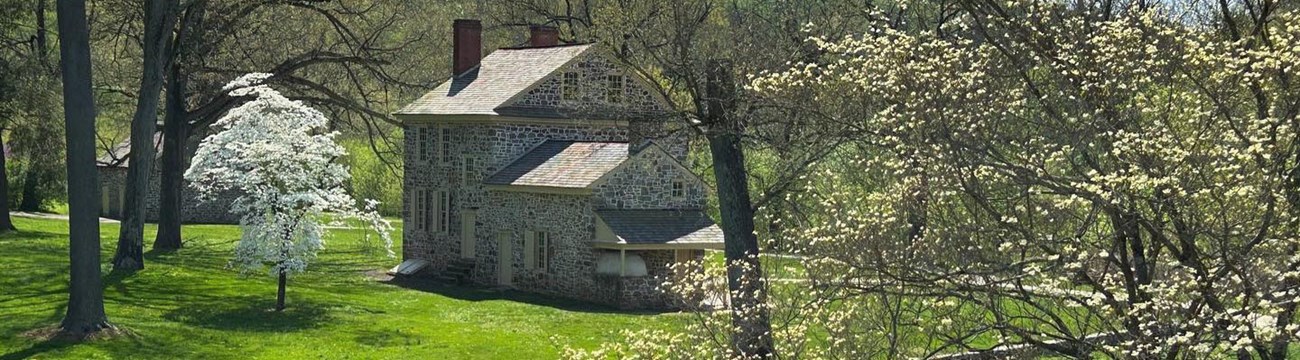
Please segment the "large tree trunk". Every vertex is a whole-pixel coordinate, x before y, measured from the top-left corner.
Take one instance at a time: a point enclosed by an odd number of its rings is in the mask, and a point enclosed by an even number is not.
[[[0,129],[0,232],[12,231],[17,229],[12,222],[9,205],[9,187],[7,167],[7,160],[5,154],[5,147],[2,134],[4,129]]]
[[[175,64],[169,80],[164,128],[162,162],[160,185],[160,196],[158,228],[153,249],[162,250],[176,250],[182,248],[181,233],[181,215],[183,191],[184,153],[185,140],[188,136],[188,128],[183,101],[184,79],[179,73],[179,64]]]
[[[163,55],[175,21],[174,0],[148,0],[145,9],[145,35],[141,84],[130,135],[130,162],[126,183],[125,202],[116,253],[112,262],[114,271],[133,271],[143,269],[143,230],[146,207],[146,199],[153,169],[154,149],[154,136],[156,128],[159,97],[163,84],[164,61],[168,58]]]
[[[168,76],[164,125],[164,143],[160,184],[159,224],[153,249],[160,250],[176,250],[182,248],[181,233],[181,216],[184,183],[183,183],[185,144],[189,136],[188,110],[185,101],[188,90],[188,84],[184,69],[187,64],[188,54],[192,52],[201,27],[206,8],[203,2],[190,5],[186,11],[177,36],[172,45],[172,54],[171,69]]]
[[[705,104],[705,123],[712,157],[720,208],[721,226],[724,233],[725,253],[733,329],[732,346],[743,358],[769,358],[774,352],[769,312],[766,306],[766,287],[760,262],[757,237],[755,233],[754,212],[749,193],[741,136],[743,128],[734,114],[735,88],[729,62],[714,60],[709,62]]]
[[[92,91],[90,51],[84,0],[59,0],[56,6],[60,44],[67,149],[66,160],[68,183],[70,242],[70,280],[68,305],[60,330],[62,334],[79,338],[109,327],[103,304],[103,291],[100,269],[100,246],[98,212],[100,207],[100,198],[95,159],[95,105]]]

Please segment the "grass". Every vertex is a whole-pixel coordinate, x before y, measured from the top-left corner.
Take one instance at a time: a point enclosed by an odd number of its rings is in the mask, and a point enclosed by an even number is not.
[[[21,231],[0,236],[0,263],[5,264],[0,280],[0,359],[37,358],[202,358],[207,359],[308,358],[349,359],[426,357],[455,359],[472,358],[555,358],[564,346],[590,348],[604,342],[619,340],[620,329],[667,328],[678,325],[683,315],[628,313],[588,304],[521,293],[375,280],[373,273],[397,263],[355,230],[334,231],[327,248],[305,274],[290,279],[287,311],[280,313],[268,311],[274,303],[275,282],[266,274],[243,275],[225,267],[239,233],[237,227],[213,225],[185,226],[185,248],[175,253],[147,253],[145,270],[134,274],[108,274],[105,266],[105,306],[111,322],[128,330],[130,335],[108,340],[79,343],[40,340],[20,334],[54,325],[61,319],[67,299],[67,222],[58,220],[14,218]],[[118,228],[116,224],[103,224],[104,262],[111,257]],[[153,237],[153,226],[146,228],[146,237]]]

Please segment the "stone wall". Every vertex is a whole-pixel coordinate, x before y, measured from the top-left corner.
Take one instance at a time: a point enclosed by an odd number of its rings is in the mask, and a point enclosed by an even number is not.
[[[594,124],[571,120],[554,120],[557,125],[515,124],[452,124],[408,123],[404,126],[406,155],[404,159],[404,210],[403,257],[407,259],[423,259],[432,262],[434,270],[442,270],[449,261],[459,256],[461,245],[461,219],[467,209],[486,209],[489,204],[482,180],[501,169],[546,140],[603,141],[619,142],[627,140],[627,128],[618,126]],[[447,191],[452,196],[451,223],[447,232],[440,232],[432,227],[427,231],[419,231],[410,220],[415,217],[413,197],[417,189],[434,192]],[[446,129],[451,140],[446,148],[442,148],[441,129]],[[428,159],[420,159],[420,143],[428,143]],[[485,214],[479,212],[477,229],[484,229]],[[476,244],[492,241],[479,233]],[[452,155],[447,158],[439,155],[444,151]],[[472,165],[468,168],[464,167],[467,161]]]
[[[675,160],[659,151],[651,149],[637,154],[631,158],[629,163],[596,184],[592,200],[596,209],[702,209],[705,205],[708,190],[705,185],[693,175],[678,165]],[[673,197],[671,184],[675,181],[680,181],[684,187],[683,196]]]
[[[484,209],[480,215],[480,226],[476,249],[478,253],[474,276],[476,282],[484,284],[497,284],[500,254],[498,240],[501,233],[508,233],[512,246],[508,257],[513,270],[513,287],[523,290],[597,302],[596,294],[600,292],[593,280],[596,251],[590,245],[594,231],[594,216],[586,196],[495,191],[488,194],[491,206]],[[534,249],[525,248],[525,234],[529,231],[543,231],[549,234],[553,249],[550,269],[529,269],[525,263],[525,253]]]
[[[182,212],[181,221],[185,223],[236,224],[240,221],[238,216],[229,211],[231,203],[237,195],[233,193],[219,195],[207,201],[201,201],[198,197],[196,191],[189,187],[187,180],[182,193]],[[100,185],[104,195],[102,200],[110,202],[107,208],[101,207],[101,216],[109,218],[120,219],[124,201],[127,172],[128,168],[120,167],[98,167]],[[157,222],[159,218],[159,209],[161,192],[159,164],[155,164],[150,180],[149,190],[146,194],[146,222]]]
[[[593,54],[576,61],[552,75],[518,100],[507,107],[514,108],[553,110],[567,118],[579,119],[583,118],[617,120],[644,119],[663,121],[668,110],[660,100],[655,90],[649,88],[639,80],[639,75],[625,71],[603,56]],[[622,89],[613,90],[608,76],[622,76]],[[567,90],[574,93],[566,93],[565,76],[577,76],[577,87],[570,86]],[[610,101],[610,93],[617,91],[617,101]]]

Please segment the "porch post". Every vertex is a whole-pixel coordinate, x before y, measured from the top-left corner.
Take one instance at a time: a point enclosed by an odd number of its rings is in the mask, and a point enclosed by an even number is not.
[[[620,249],[620,277],[626,277],[626,249]]]

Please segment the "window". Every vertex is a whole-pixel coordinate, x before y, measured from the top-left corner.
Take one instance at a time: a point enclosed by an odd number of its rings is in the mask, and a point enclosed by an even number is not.
[[[549,233],[541,231],[537,231],[533,233],[535,248],[533,250],[535,254],[535,269],[551,272],[551,264],[554,252]]]
[[[620,75],[607,75],[607,87],[606,101],[610,103],[621,103],[623,99],[624,83],[624,78]]]
[[[427,231],[432,221],[432,216],[431,205],[433,205],[431,194],[432,193],[424,189],[414,189],[413,207],[415,228],[420,231]]]
[[[684,183],[679,180],[673,180],[671,186],[671,196],[676,199],[680,199],[685,197],[685,192]]]
[[[433,141],[435,140],[431,135],[431,129],[426,127],[416,128],[414,136],[417,144],[418,160],[427,162],[427,161],[431,160]]]
[[[450,150],[451,138],[451,130],[446,128],[440,128],[440,143],[441,147],[439,148],[440,154],[440,161],[444,164],[450,164],[452,161],[453,155]]]
[[[567,72],[563,74],[561,94],[562,100],[569,101],[580,99],[579,88],[579,74],[575,72]]]
[[[451,207],[451,196],[445,191],[439,191],[437,194],[437,232],[448,232],[450,223],[451,215],[450,209]]]
[[[462,157],[461,177],[462,185],[463,186],[467,187],[477,181],[475,166],[473,157],[467,155]]]

